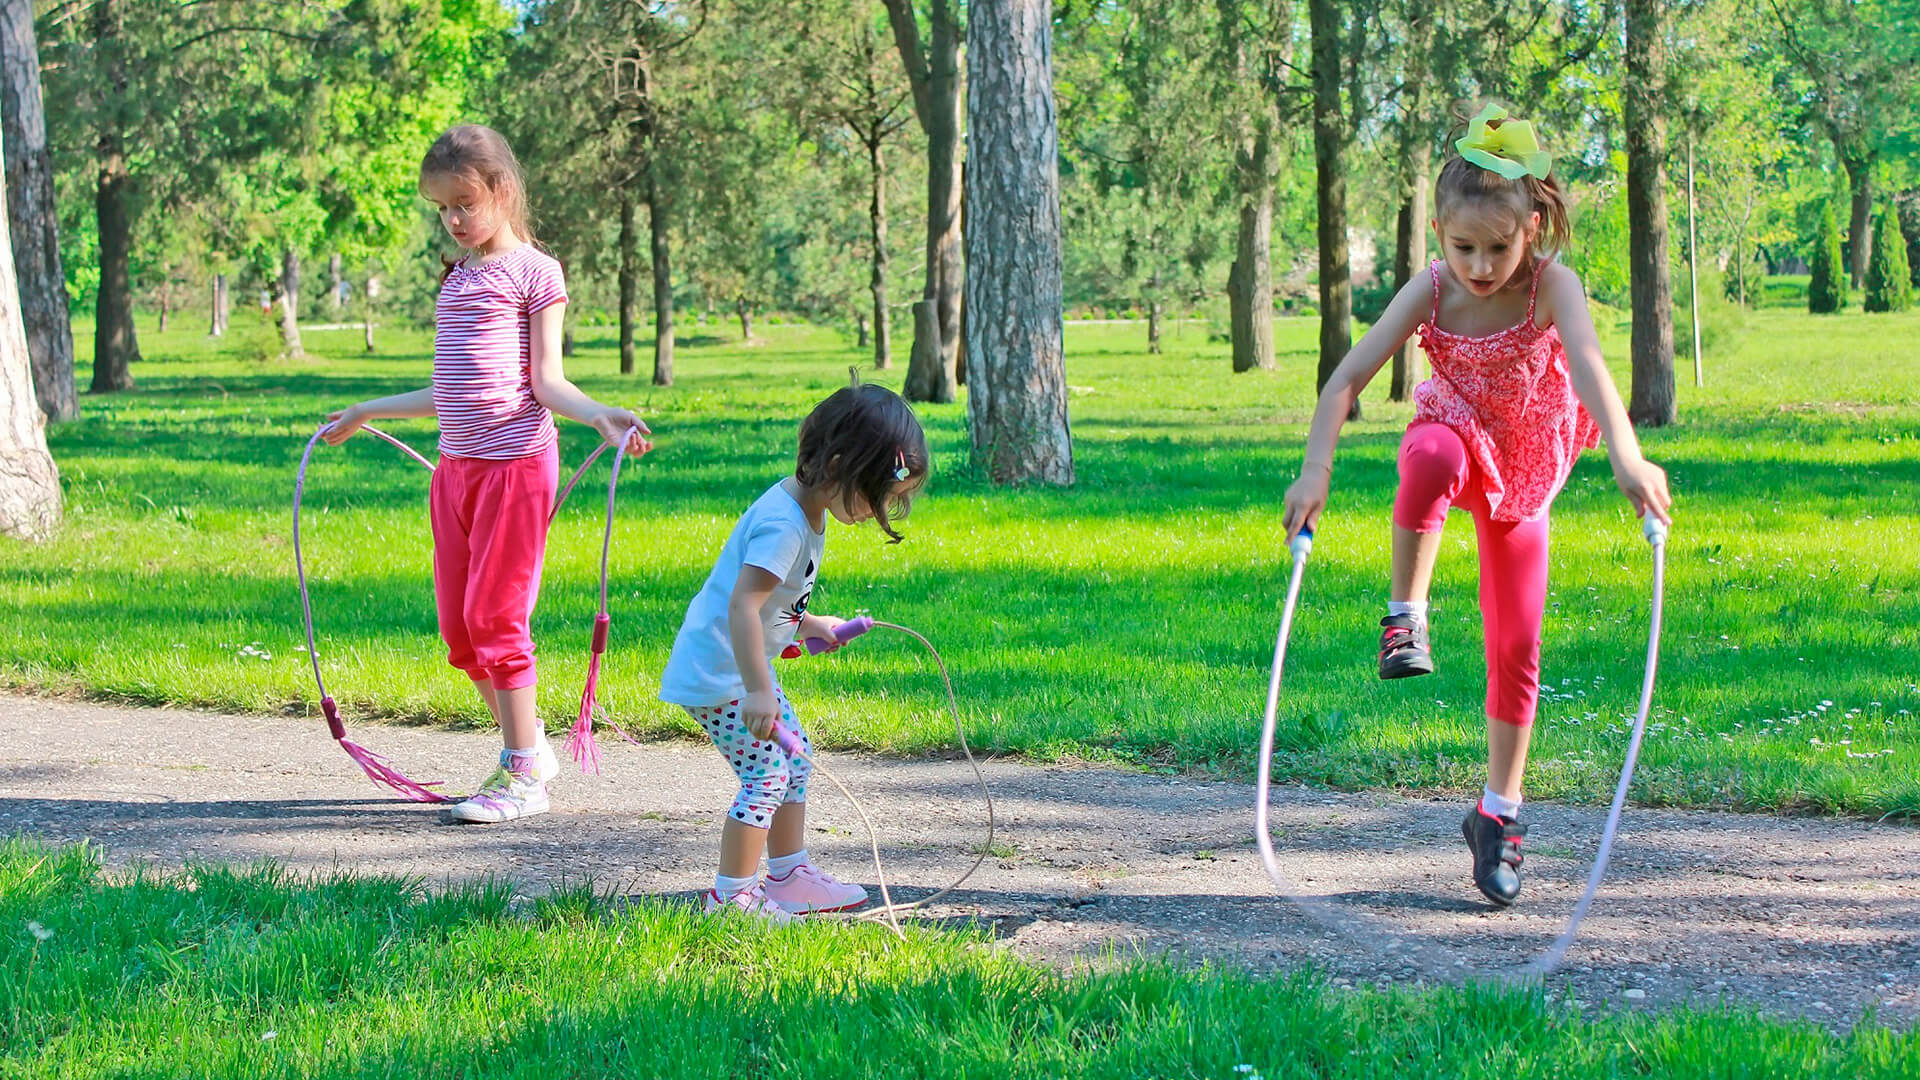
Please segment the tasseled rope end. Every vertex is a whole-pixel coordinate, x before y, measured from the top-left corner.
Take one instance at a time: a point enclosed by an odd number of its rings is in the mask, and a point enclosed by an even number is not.
[[[454,801],[451,796],[432,790],[442,782],[436,781],[422,783],[411,779],[401,773],[385,758],[345,738],[344,724],[340,717],[337,705],[332,696],[324,696],[321,703],[331,733],[348,756],[358,764],[373,782],[390,788],[400,795],[412,801],[433,803]]]
[[[601,662],[607,643],[610,619],[605,613],[596,616],[590,662],[577,716],[563,745],[583,773],[599,774],[601,753],[593,731],[596,720],[623,738],[638,745],[638,741],[615,724],[597,699]]]
[[[436,781],[422,783],[411,779],[400,772],[385,758],[349,740],[339,739],[339,745],[363,770],[372,781],[392,789],[401,796],[415,802],[437,803],[454,801],[453,797],[434,790],[442,782]]]

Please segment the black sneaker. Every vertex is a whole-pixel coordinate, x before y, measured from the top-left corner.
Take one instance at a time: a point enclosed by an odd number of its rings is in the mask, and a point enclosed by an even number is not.
[[[1524,860],[1519,848],[1528,828],[1510,817],[1496,817],[1487,813],[1476,803],[1463,820],[1463,834],[1474,858],[1473,879],[1480,892],[1496,906],[1504,908],[1511,905],[1520,891],[1519,868]]]
[[[1434,671],[1425,622],[1412,615],[1389,615],[1381,620],[1382,632],[1378,663],[1379,679],[1386,680],[1430,674]]]

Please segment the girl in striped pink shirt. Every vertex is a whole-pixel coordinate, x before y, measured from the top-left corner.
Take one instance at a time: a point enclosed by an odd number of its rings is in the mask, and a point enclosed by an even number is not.
[[[626,440],[629,453],[647,452],[649,430],[631,411],[596,403],[565,378],[560,347],[567,294],[560,263],[536,247],[527,220],[525,185],[517,161],[502,136],[483,126],[456,126],[432,145],[421,165],[420,189],[438,208],[443,225],[467,255],[447,266],[436,308],[435,356],[431,387],[364,402],[332,414],[326,441],[337,446],[367,421],[383,418],[438,416],[440,458],[430,489],[436,607],[451,664],[469,675],[502,730],[504,746],[496,769],[476,794],[452,809],[457,821],[499,822],[548,810],[547,784],[559,770],[537,714],[534,651],[527,627],[539,587],[549,516],[557,491],[557,435],[552,417],[555,413],[594,427],[610,444]]]

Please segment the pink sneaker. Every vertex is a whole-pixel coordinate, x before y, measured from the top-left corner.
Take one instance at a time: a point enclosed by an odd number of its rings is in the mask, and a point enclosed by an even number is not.
[[[866,890],[860,886],[840,881],[810,864],[802,864],[783,878],[768,877],[764,885],[764,893],[769,900],[785,911],[798,914],[835,912],[853,909],[865,904],[869,898]]]
[[[710,915],[742,914],[763,920],[772,925],[786,925],[795,921],[795,916],[770,900],[763,886],[757,882],[752,886],[723,900],[714,890],[710,889],[704,894],[703,911]]]

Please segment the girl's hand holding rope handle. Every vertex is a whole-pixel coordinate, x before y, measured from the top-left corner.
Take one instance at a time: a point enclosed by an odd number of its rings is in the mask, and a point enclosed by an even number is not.
[[[1672,500],[1665,471],[1644,458],[1637,458],[1615,466],[1615,478],[1619,488],[1634,505],[1636,516],[1656,520],[1665,525],[1672,524],[1670,511]]]
[[[652,448],[650,428],[629,410],[609,406],[600,414],[593,417],[587,422],[599,433],[606,444],[619,447],[624,440],[626,453],[636,455],[646,454]]]
[[[755,739],[762,741],[772,740],[774,730],[781,717],[781,709],[775,693],[770,689],[749,691],[741,703],[741,716]]]
[[[1304,530],[1309,531],[1317,527],[1319,518],[1328,501],[1331,475],[1330,467],[1315,462],[1303,463],[1299,478],[1288,488],[1284,498],[1283,524],[1289,543]]]

